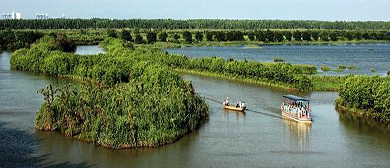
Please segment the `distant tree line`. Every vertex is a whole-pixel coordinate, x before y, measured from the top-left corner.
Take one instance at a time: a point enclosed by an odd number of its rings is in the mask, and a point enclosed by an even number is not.
[[[378,21],[325,21],[303,20],[238,20],[216,19],[195,19],[183,20],[161,19],[131,19],[125,20],[92,18],[94,19],[65,19],[29,20],[0,20],[0,29],[64,29],[109,28],[132,28],[155,29],[241,29],[245,30],[268,29],[324,29],[347,30],[390,30],[390,22]]]
[[[141,33],[135,33],[133,39],[132,33],[128,30],[117,31],[113,29],[109,29],[107,33],[109,37],[118,37],[126,41],[133,42],[138,44],[149,43],[153,43],[158,41],[165,42],[169,41],[179,43],[181,38],[184,43],[191,43],[205,41],[247,41],[275,42],[292,41],[335,41],[342,40],[346,41],[357,40],[390,40],[390,31],[377,31],[337,30],[267,30],[245,31],[237,31],[239,30],[230,31],[175,31],[168,32],[162,31],[158,32],[153,30],[145,32],[145,36],[142,36]]]

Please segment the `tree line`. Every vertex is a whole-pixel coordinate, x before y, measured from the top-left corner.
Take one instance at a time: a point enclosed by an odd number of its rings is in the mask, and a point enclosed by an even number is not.
[[[337,31],[325,30],[297,30],[293,31],[285,30],[269,30],[247,31],[237,31],[239,30],[231,31],[185,31],[169,32],[163,31],[159,32],[155,31],[146,31],[144,36],[140,33],[132,34],[130,30],[123,29],[119,31],[109,28],[107,33],[109,37],[120,38],[127,41],[134,42],[138,44],[159,42],[173,42],[178,43],[182,42],[186,43],[190,43],[206,41],[259,41],[263,42],[304,41],[325,41],[323,42],[343,40],[345,41],[360,40],[386,40],[390,41],[390,31],[343,31],[341,30]]]
[[[0,20],[0,29],[76,29],[99,28],[132,28],[155,29],[241,29],[245,30],[268,29],[326,29],[349,30],[356,30],[360,29],[365,30],[390,30],[390,22],[380,21],[325,21],[303,20],[242,20],[220,19],[192,19],[184,20],[162,19],[129,19],[125,20],[93,18],[94,19],[53,19],[37,20],[33,19],[11,20]]]

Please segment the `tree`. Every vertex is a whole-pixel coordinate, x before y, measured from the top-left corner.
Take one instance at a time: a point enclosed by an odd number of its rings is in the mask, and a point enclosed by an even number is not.
[[[121,32],[120,37],[122,40],[129,41],[133,41],[132,37],[129,31],[125,30],[124,28]]]
[[[361,40],[362,38],[362,33],[360,32],[355,32],[354,34],[354,38],[358,40]]]
[[[284,31],[284,33],[283,33],[287,40],[290,41],[292,40],[292,33],[289,31]]]
[[[337,41],[338,39],[338,34],[335,32],[333,32],[329,34],[330,39],[333,41]]]
[[[320,39],[323,41],[329,41],[329,36],[327,32],[326,31],[322,31],[320,34]]]
[[[214,33],[210,31],[207,31],[206,33],[206,37],[207,41],[212,41],[213,39]]]
[[[113,29],[108,29],[107,32],[108,37],[118,38],[116,37],[118,37],[116,31]]]
[[[275,35],[273,31],[267,30],[266,33],[267,41],[270,42],[274,42],[275,40]]]
[[[262,31],[258,31],[256,34],[256,36],[257,40],[265,42],[267,37],[266,38],[266,34]]]
[[[146,36],[148,44],[149,43],[153,43],[157,41],[157,35],[154,31],[151,31],[147,32],[147,36]]]
[[[390,32],[386,32],[385,36],[385,40],[386,40],[390,41]],[[389,72],[389,71],[388,70],[388,72]]]
[[[178,33],[175,33],[173,36],[173,38],[175,42],[179,42],[180,36]]]
[[[317,31],[313,31],[312,30],[311,35],[314,41],[318,41],[319,37],[319,32]]]
[[[364,32],[366,33],[362,33],[364,34],[362,36],[365,40],[370,39],[370,34],[369,36],[368,32]]]
[[[166,42],[167,40],[168,34],[165,32],[161,32],[159,35],[159,40],[163,42]]]
[[[284,37],[282,33],[278,31],[276,32],[275,33],[275,38],[278,42],[282,42],[284,39]]]
[[[304,31],[302,34],[302,39],[306,41],[311,41],[311,35],[309,31]]]
[[[195,35],[196,40],[199,42],[203,40],[203,33],[198,31]]]
[[[250,32],[249,34],[248,32],[248,37],[250,41],[254,41],[255,39],[256,34],[254,32]]]
[[[215,33],[215,39],[218,41],[226,41],[226,37],[224,32],[220,31],[219,31]]]
[[[234,41],[235,40],[234,37],[234,32],[230,31],[226,33],[226,40],[229,41]]]
[[[192,43],[193,39],[192,41],[192,34],[188,31],[184,31],[182,35],[184,40],[188,43]]]
[[[140,44],[144,43],[144,41],[143,37],[139,34],[137,34],[135,38],[135,43]]]
[[[294,36],[295,41],[301,41],[302,39],[302,33],[298,30],[293,33],[293,38]]]
[[[347,39],[351,41],[352,39],[353,41],[353,33],[351,31],[347,31],[349,32],[345,32],[347,33],[345,34]]]

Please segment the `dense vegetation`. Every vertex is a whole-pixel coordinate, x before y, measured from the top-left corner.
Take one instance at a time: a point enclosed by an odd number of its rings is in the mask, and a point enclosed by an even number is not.
[[[133,28],[156,29],[243,29],[247,30],[264,29],[327,29],[350,30],[355,30],[359,29],[366,30],[390,30],[390,22],[378,21],[329,21],[297,20],[238,20],[216,19],[195,19],[183,20],[161,19],[130,19],[126,20],[108,19],[103,19],[95,18],[93,19],[57,19],[35,20],[0,20],[0,30],[9,28],[10,29],[75,29],[98,28]]]
[[[2,30],[4,31],[0,31],[0,50],[15,50],[21,48],[27,48],[38,39],[41,39],[39,38],[43,37],[43,33],[41,33],[37,31],[18,31],[6,30]]]
[[[135,49],[126,46],[119,40],[109,39],[102,44],[107,48],[108,53],[104,54],[85,56],[81,56],[71,53],[60,51],[55,38],[47,36],[33,44],[30,49],[22,49],[15,52],[11,59],[11,68],[14,69],[54,75],[74,75],[92,79],[96,82],[78,87],[68,85],[58,89],[54,89],[50,85],[41,91],[45,100],[40,109],[36,114],[35,123],[37,130],[58,130],[69,136],[77,136],[81,139],[90,140],[108,148],[151,147],[158,146],[172,142],[197,127],[201,118],[207,116],[208,112],[207,104],[195,93],[191,84],[183,80],[178,74],[173,72],[166,64],[162,64],[152,58],[166,55],[162,52],[156,52],[150,49]]]
[[[390,124],[390,77],[370,76],[372,77],[364,76],[352,76],[347,78],[340,88],[339,97],[336,101],[339,106],[348,107],[349,111],[357,113],[360,115],[371,117],[375,119],[384,123]]]

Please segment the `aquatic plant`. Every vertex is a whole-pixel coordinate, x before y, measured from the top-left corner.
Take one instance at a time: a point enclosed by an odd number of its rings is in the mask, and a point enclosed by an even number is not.
[[[277,57],[272,58],[274,59],[274,62],[285,62],[285,60],[281,58]]]
[[[350,70],[354,70],[358,68],[355,66],[348,66],[347,69]]]
[[[330,68],[328,66],[324,65],[322,65],[321,68],[321,70],[325,72],[330,70]]]

